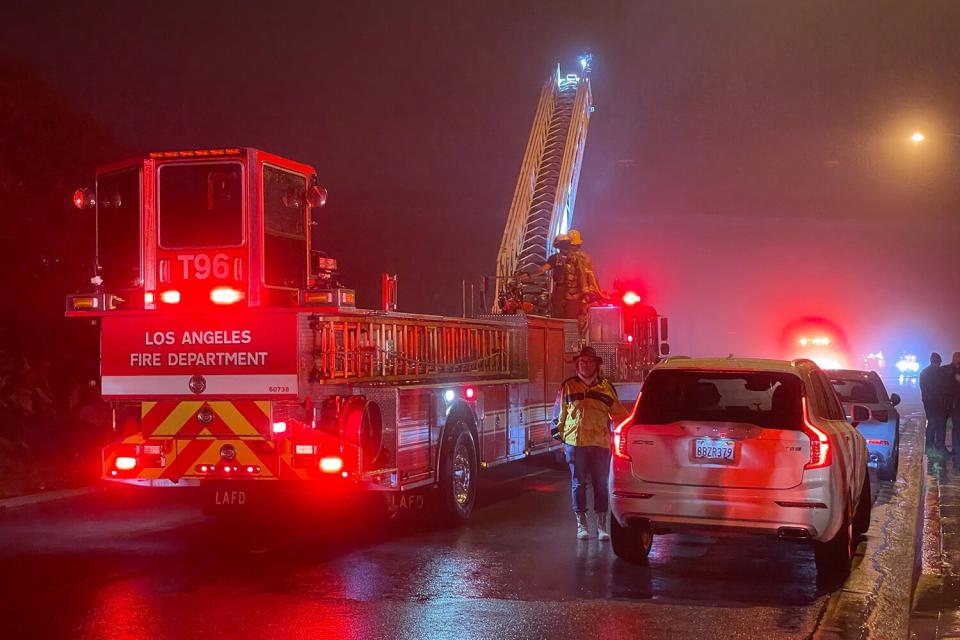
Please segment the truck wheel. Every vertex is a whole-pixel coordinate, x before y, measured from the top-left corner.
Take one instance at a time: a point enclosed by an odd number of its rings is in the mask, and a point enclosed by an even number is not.
[[[611,529],[611,540],[613,551],[617,556],[625,561],[633,563],[641,563],[646,562],[652,546],[653,533],[649,523],[643,522],[626,527],[621,525],[611,513],[610,523]]]
[[[831,540],[824,542],[814,542],[814,551],[816,568],[820,577],[833,578],[843,578],[849,573],[854,551],[854,539],[852,522],[849,516],[845,515],[843,523],[838,531]]]
[[[872,501],[869,475],[865,472],[865,477],[858,504],[857,511],[854,518],[854,533],[857,537],[861,536],[867,532],[870,525],[872,506]]]
[[[455,423],[448,429],[444,439],[440,469],[440,504],[443,514],[452,522],[458,524],[466,522],[470,517],[476,501],[477,461],[477,450],[472,434],[463,423]]]

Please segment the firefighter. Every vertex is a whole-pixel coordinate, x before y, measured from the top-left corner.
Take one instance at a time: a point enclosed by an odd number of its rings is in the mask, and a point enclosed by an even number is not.
[[[568,315],[563,317],[575,317],[578,321],[578,328],[581,336],[586,335],[590,304],[604,297],[595,273],[593,269],[592,258],[582,248],[583,241],[580,232],[572,229],[569,234],[571,248],[568,261],[567,274],[568,283],[566,296],[568,300],[568,313],[576,315]]]
[[[590,538],[587,520],[586,487],[588,475],[593,488],[594,508],[597,518],[597,531],[599,540],[610,540],[607,520],[608,502],[608,477],[611,458],[611,419],[618,422],[626,418],[628,411],[620,401],[612,384],[601,375],[600,366],[602,362],[592,347],[584,347],[575,358],[576,375],[564,381],[557,393],[554,409],[554,427],[550,434],[564,444],[565,456],[571,472],[573,510],[576,518],[578,539]]]
[[[550,316],[558,318],[568,318],[573,319],[578,317],[579,309],[569,304],[567,300],[567,292],[570,280],[570,273],[568,269],[570,260],[571,244],[569,236],[565,234],[558,234],[553,241],[553,245],[558,251],[552,255],[534,272],[533,276],[540,276],[549,271],[553,282],[553,289],[550,302]],[[525,275],[526,281],[531,277],[530,273]]]

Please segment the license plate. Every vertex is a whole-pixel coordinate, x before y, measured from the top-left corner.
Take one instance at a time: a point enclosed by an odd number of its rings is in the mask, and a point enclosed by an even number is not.
[[[695,439],[694,448],[694,459],[728,463],[734,461],[735,453],[735,440],[730,440],[705,438]]]
[[[218,488],[213,490],[208,496],[208,504],[212,507],[221,509],[235,507],[242,507],[249,504],[249,499],[248,492],[243,489]]]

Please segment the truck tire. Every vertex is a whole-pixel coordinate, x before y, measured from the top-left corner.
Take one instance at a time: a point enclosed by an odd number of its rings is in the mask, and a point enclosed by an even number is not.
[[[849,573],[854,552],[855,546],[852,521],[845,511],[843,523],[833,538],[826,542],[813,542],[815,560],[818,576],[822,578],[835,579],[843,578]]]
[[[869,528],[871,519],[872,503],[871,488],[869,474],[865,469],[865,477],[854,520],[854,533],[858,538],[866,533]]]
[[[611,531],[611,542],[614,553],[624,561],[632,563],[643,563],[647,561],[653,543],[653,532],[648,522],[638,523],[631,526],[622,526],[611,513],[610,521]]]
[[[476,501],[476,487],[478,467],[476,443],[470,431],[463,423],[458,422],[451,425],[446,431],[442,448],[439,479],[440,505],[443,518],[455,524],[463,524],[469,519]]]

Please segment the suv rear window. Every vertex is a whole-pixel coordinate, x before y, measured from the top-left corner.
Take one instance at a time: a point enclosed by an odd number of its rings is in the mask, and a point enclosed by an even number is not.
[[[802,383],[799,377],[788,373],[747,371],[718,371],[663,369],[652,372],[644,384],[635,420],[637,424],[667,424],[680,421],[748,423],[762,427],[795,430],[802,429],[801,401]]]
[[[838,396],[843,403],[878,403],[879,400],[876,389],[872,382],[831,377],[830,381]]]

